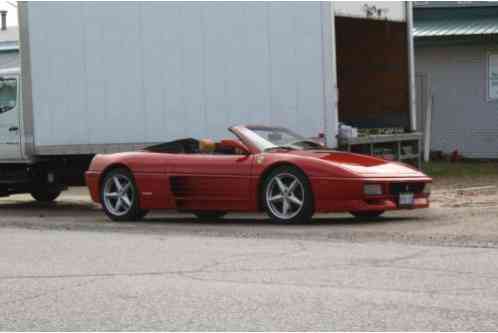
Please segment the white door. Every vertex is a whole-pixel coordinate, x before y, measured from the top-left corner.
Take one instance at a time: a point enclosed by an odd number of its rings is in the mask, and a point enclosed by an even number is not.
[[[0,160],[17,160],[21,159],[20,134],[20,123],[19,114],[20,106],[19,79],[17,75],[0,76]]]

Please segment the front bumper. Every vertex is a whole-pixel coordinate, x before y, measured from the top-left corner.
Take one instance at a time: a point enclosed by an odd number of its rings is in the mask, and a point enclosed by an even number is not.
[[[346,180],[334,179],[312,179],[311,183],[315,194],[315,208],[316,212],[344,212],[381,211],[415,209],[428,208],[430,204],[429,194],[423,192],[423,185],[431,182],[431,178],[405,179],[350,179]],[[383,195],[368,196],[363,193],[363,186],[366,184],[381,184],[383,189]],[[405,189],[414,194],[414,199],[413,204],[408,207],[398,205],[399,194],[405,192]],[[417,186],[405,188],[404,186],[399,187],[395,184],[416,184]]]
[[[408,210],[413,209],[428,208],[430,203],[428,196],[424,197],[420,196],[418,197],[414,197],[414,202],[412,206],[406,207],[400,207],[398,204],[398,197],[389,197],[373,199],[369,198],[352,202],[352,207],[347,211],[377,211],[400,210]]]

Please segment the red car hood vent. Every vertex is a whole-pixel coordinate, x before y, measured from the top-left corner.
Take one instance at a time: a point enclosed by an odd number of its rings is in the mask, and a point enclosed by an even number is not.
[[[360,176],[377,177],[425,177],[425,175],[417,170],[399,163],[387,161],[382,159],[366,155],[355,154],[346,152],[314,151],[293,151],[293,153],[311,156],[328,161],[344,169]]]

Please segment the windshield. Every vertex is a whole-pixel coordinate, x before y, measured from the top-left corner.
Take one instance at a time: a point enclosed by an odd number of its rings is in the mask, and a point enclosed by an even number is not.
[[[261,151],[266,151],[277,148],[296,149],[314,149],[325,148],[320,144],[310,139],[308,139],[288,129],[279,127],[253,126],[249,126],[242,129],[243,133],[249,141]]]
[[[16,107],[17,99],[17,80],[14,78],[8,78],[0,77],[0,114],[11,110]]]

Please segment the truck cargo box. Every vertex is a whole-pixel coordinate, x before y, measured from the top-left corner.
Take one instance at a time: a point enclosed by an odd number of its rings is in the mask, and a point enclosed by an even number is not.
[[[29,150],[38,155],[81,154],[130,149],[145,144],[160,142],[182,137],[212,137],[217,139],[224,135],[228,126],[243,123],[279,125],[297,129],[306,136],[314,136],[326,131],[325,114],[334,112],[324,99],[336,91],[324,88],[324,81],[329,79],[331,68],[324,69],[331,56],[331,47],[324,47],[324,30],[330,31],[330,5],[319,3],[157,3],[116,2],[110,3],[79,2],[69,3],[29,2],[21,4],[20,12],[22,61],[24,90],[32,93],[24,104],[24,130]]]

